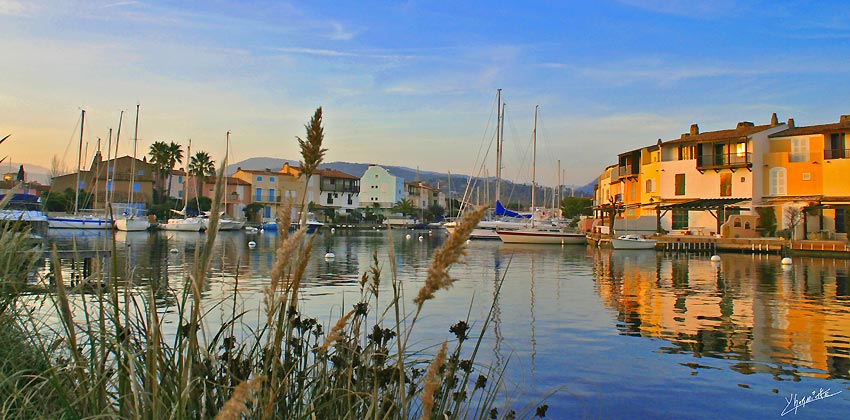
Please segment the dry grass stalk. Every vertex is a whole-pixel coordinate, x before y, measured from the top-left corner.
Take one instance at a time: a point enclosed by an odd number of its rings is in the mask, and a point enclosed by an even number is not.
[[[281,241],[276,253],[274,264],[270,273],[271,277],[269,286],[265,289],[264,301],[265,309],[269,317],[273,316],[275,309],[279,303],[278,300],[278,295],[293,254],[297,250],[306,231],[299,230],[284,240]]]
[[[230,399],[224,405],[215,418],[217,420],[230,420],[241,419],[247,412],[247,406],[246,404],[251,397],[251,394],[258,389],[264,379],[263,375],[243,382],[236,386]]]
[[[355,314],[356,310],[354,308],[341,318],[336,323],[327,336],[326,339],[320,348],[321,351],[326,351],[332,343],[338,340],[342,337],[342,332],[343,328],[347,325],[348,320]]]
[[[417,304],[417,312],[420,310],[425,301],[433,298],[437,290],[448,288],[453,282],[448,272],[451,265],[460,261],[462,256],[466,254],[465,245],[472,231],[484,215],[486,208],[482,206],[472,211],[463,218],[456,229],[441,248],[436,251],[429,267],[425,284],[419,291],[413,302]]]
[[[423,412],[421,419],[428,420],[431,416],[433,408],[435,402],[434,398],[434,394],[439,388],[442,382],[442,378],[439,371],[445,362],[447,353],[447,340],[445,340],[435,358],[430,365],[424,381],[424,388],[421,397]]]

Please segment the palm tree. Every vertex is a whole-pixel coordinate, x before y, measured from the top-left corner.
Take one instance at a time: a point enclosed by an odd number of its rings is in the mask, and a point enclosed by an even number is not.
[[[168,155],[168,182],[168,186],[167,190],[170,194],[172,185],[172,178],[170,175],[171,170],[173,170],[174,166],[182,162],[183,156],[182,146],[172,141],[167,147]]]
[[[203,151],[198,151],[195,155],[191,156],[188,167],[189,175],[195,177],[198,183],[197,188],[198,196],[203,197],[203,192],[201,187],[206,180],[207,177],[215,175],[215,163],[207,152]]]
[[[411,215],[416,215],[417,209],[412,199],[403,198],[397,202],[390,210],[394,213],[400,213],[406,216]]]
[[[169,163],[169,155],[168,144],[162,141],[157,141],[152,144],[149,149],[150,163],[154,165],[157,180],[157,184],[159,191],[160,202],[164,202],[165,196],[163,192],[165,178],[170,170]]]

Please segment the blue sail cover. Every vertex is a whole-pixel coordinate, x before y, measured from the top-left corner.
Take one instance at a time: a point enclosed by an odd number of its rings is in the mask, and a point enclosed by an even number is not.
[[[521,214],[517,212],[509,210],[504,207],[498,199],[496,202],[495,215],[500,216],[506,216],[513,217],[530,219],[532,215],[530,214]]]

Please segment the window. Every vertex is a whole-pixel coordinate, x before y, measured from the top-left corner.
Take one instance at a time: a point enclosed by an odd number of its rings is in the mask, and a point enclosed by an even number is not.
[[[845,133],[835,133],[830,135],[829,149],[825,153],[825,159],[841,159],[846,157],[845,144]]]
[[[268,201],[270,201],[270,202],[275,200],[275,190],[273,189],[269,189],[268,192]]]
[[[112,191],[113,185],[112,181],[108,181],[107,184],[106,190],[108,191]]]
[[[654,192],[654,188],[653,181],[652,179],[648,179],[647,181],[646,179],[646,184],[645,189],[647,193],[651,193]]]
[[[746,143],[737,143],[736,146],[736,155],[739,157],[745,157],[746,155]]]
[[[81,180],[82,181],[79,181],[78,185],[78,189],[84,189],[85,187],[85,181]]]
[[[720,176],[720,197],[732,197],[732,173],[721,173]]]
[[[274,176],[270,176],[269,178],[269,182],[275,182],[275,178]]]
[[[134,183],[133,186],[133,192],[135,193],[139,193],[141,191],[140,184],[136,183]]]
[[[264,212],[265,216],[263,217],[270,218],[271,216],[271,207],[269,206],[265,206],[264,208]]]
[[[182,191],[178,191],[178,198],[182,198],[183,196],[183,191],[181,190]]]
[[[791,153],[789,157],[789,162],[806,162],[810,159],[808,159],[809,142],[807,137],[805,138],[791,138]]]
[[[688,225],[688,209],[674,209],[672,212],[672,230],[680,230],[687,229]]]
[[[810,181],[811,179],[811,173],[809,172],[806,172],[802,173],[802,180],[805,181]]]
[[[333,198],[331,194],[327,194],[327,199],[326,203],[329,204],[333,204]]]
[[[255,201],[261,201],[262,199],[262,189],[260,188],[256,188],[255,195]]]
[[[138,170],[137,175],[142,176],[144,175],[144,170]]]
[[[633,183],[629,185],[630,193],[630,200],[634,202],[636,199],[637,190],[638,190],[637,186],[638,184],[637,183]]]
[[[685,174],[676,174],[675,177],[675,195],[685,195]]]
[[[678,151],[678,160],[691,160],[695,158],[695,146],[679,146]]]
[[[786,187],[787,181],[786,175],[787,173],[785,168],[781,167],[775,167],[770,169],[769,174],[769,195],[774,196],[786,195],[787,191]]]

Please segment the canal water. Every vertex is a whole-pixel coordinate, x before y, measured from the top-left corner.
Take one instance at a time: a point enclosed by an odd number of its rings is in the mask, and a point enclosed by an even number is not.
[[[847,260],[796,259],[791,266],[781,266],[779,257],[721,253],[721,262],[712,262],[709,255],[603,250],[582,246],[521,246],[489,242],[469,242],[466,263],[452,268],[455,285],[426,303],[410,347],[431,352],[445,339],[453,337],[448,327],[470,316],[473,334],[479,331],[492,305],[494,314],[477,361],[496,368],[505,367],[505,393],[514,409],[549,404],[548,418],[634,419],[755,418],[849,418],[850,410],[850,264]],[[389,249],[393,248],[408,311],[413,309],[412,299],[424,282],[430,257],[446,238],[444,231],[393,231],[362,230],[318,233],[302,294],[301,312],[332,324],[360,298],[359,280],[376,252],[383,271],[382,299],[391,295]],[[233,290],[238,289],[236,309],[257,312],[262,306],[262,289],[267,285],[279,236],[275,233],[221,232],[217,238],[210,278],[203,300],[213,316],[226,319],[233,309]],[[116,232],[115,237],[119,274],[135,289],[155,288],[159,307],[172,307],[206,235],[186,232]],[[51,231],[47,239],[61,249],[111,249],[112,232]],[[335,253],[333,261],[323,258],[328,251]]]

